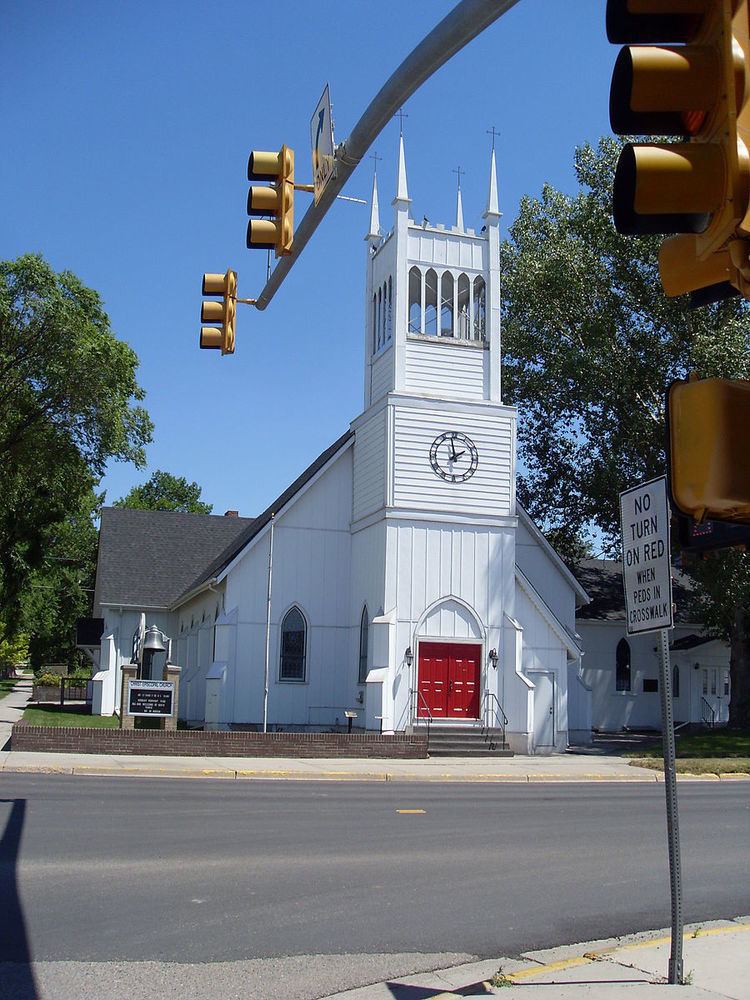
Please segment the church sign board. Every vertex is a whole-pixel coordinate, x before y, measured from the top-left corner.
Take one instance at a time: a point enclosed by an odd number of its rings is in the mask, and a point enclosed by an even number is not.
[[[626,630],[629,635],[653,632],[673,627],[669,533],[670,523],[667,501],[666,477],[661,477],[620,493],[623,577],[626,611]]]
[[[174,682],[145,680],[130,680],[128,684],[128,713],[133,716],[171,717],[173,713]]]

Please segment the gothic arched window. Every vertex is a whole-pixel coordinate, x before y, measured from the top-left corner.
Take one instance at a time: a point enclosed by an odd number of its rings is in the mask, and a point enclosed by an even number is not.
[[[377,295],[377,319],[375,343],[375,350],[377,351],[382,345],[382,288],[379,288]]]
[[[386,335],[385,340],[389,343],[392,339],[392,278],[389,276],[387,284],[387,312]]]
[[[369,618],[367,606],[365,604],[362,614],[360,624],[359,651],[358,683],[362,684],[365,683],[368,670],[368,644]]]
[[[473,339],[483,341],[486,336],[486,325],[485,321],[486,305],[486,296],[485,283],[482,276],[477,276],[474,281],[473,286],[473,306],[474,328]]]
[[[631,691],[631,653],[628,641],[623,637],[619,642],[616,649],[616,691]]]
[[[438,296],[438,277],[436,271],[431,268],[426,272],[425,279],[425,306],[424,333],[431,336],[437,336]]]
[[[388,287],[387,282],[384,282],[382,289],[382,317],[381,340],[381,347],[385,344],[388,338],[388,317],[389,313],[388,302]]]
[[[420,269],[414,266],[410,269],[409,276],[408,293],[409,297],[408,326],[408,332],[414,334],[422,334],[422,308],[421,304],[422,292],[422,281]]]
[[[280,680],[291,681],[305,681],[306,642],[306,625],[304,617],[298,607],[294,606],[286,613],[281,625]]]
[[[454,337],[454,332],[453,316],[454,310],[454,280],[451,272],[445,270],[441,277],[441,292],[440,335],[444,337]]]
[[[457,299],[457,325],[456,336],[462,339],[470,339],[470,286],[468,277],[465,273],[461,273],[458,278]]]
[[[377,349],[377,295],[376,292],[373,296],[373,308],[372,321],[373,341],[372,350],[374,354]]]

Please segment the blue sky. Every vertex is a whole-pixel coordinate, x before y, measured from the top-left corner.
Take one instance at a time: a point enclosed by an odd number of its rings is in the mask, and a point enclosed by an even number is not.
[[[362,410],[362,337],[367,207],[338,201],[266,311],[238,306],[237,351],[231,358],[197,350],[202,272],[237,270],[240,296],[253,297],[264,284],[266,255],[245,248],[246,163],[250,149],[278,149],[284,141],[296,150],[298,182],[310,180],[309,120],[325,83],[330,83],[337,142],[345,138],[383,82],[425,34],[455,5],[451,0],[345,0],[201,3],[184,0],[133,0],[117,4],[80,0],[6,0],[0,37],[0,84],[5,140],[0,166],[0,253],[5,259],[38,250],[59,270],[69,268],[103,296],[115,333],[135,348],[155,430],[146,472],[113,462],[103,483],[110,503],[158,467],[197,481],[218,514],[231,507],[250,517],[259,512]],[[454,223],[456,167],[461,165],[465,224],[478,224],[486,196],[491,126],[496,126],[500,196],[504,227],[513,223],[521,196],[538,193],[545,182],[573,192],[573,147],[609,133],[607,110],[609,79],[616,52],[604,33],[604,0],[523,0],[432,77],[405,106],[404,134],[413,218]],[[376,141],[382,226],[390,228],[399,123],[393,120]],[[365,158],[343,193],[369,198],[374,161]],[[309,196],[297,193],[296,212],[301,219]]]

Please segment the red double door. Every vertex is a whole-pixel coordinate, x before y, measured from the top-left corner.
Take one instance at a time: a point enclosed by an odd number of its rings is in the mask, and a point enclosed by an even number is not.
[[[450,718],[479,718],[479,698],[481,646],[471,644],[421,641],[419,645],[418,666],[418,687],[421,695],[418,699],[417,717]]]

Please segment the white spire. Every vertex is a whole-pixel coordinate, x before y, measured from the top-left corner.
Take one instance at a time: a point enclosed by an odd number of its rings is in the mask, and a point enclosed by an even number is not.
[[[377,174],[374,172],[373,180],[369,229],[365,239],[370,240],[379,239],[380,235],[379,206],[378,201],[377,178]]]
[[[456,224],[456,228],[462,230],[464,229],[464,225],[462,201],[461,189],[459,184],[457,192]]]
[[[487,206],[482,218],[486,218],[493,216],[499,219],[501,214],[499,210],[496,170],[495,152],[493,147],[491,155],[491,160],[490,179]]]
[[[403,136],[400,136],[399,149],[398,173],[397,192],[393,203],[400,202],[410,202],[408,194]]]

